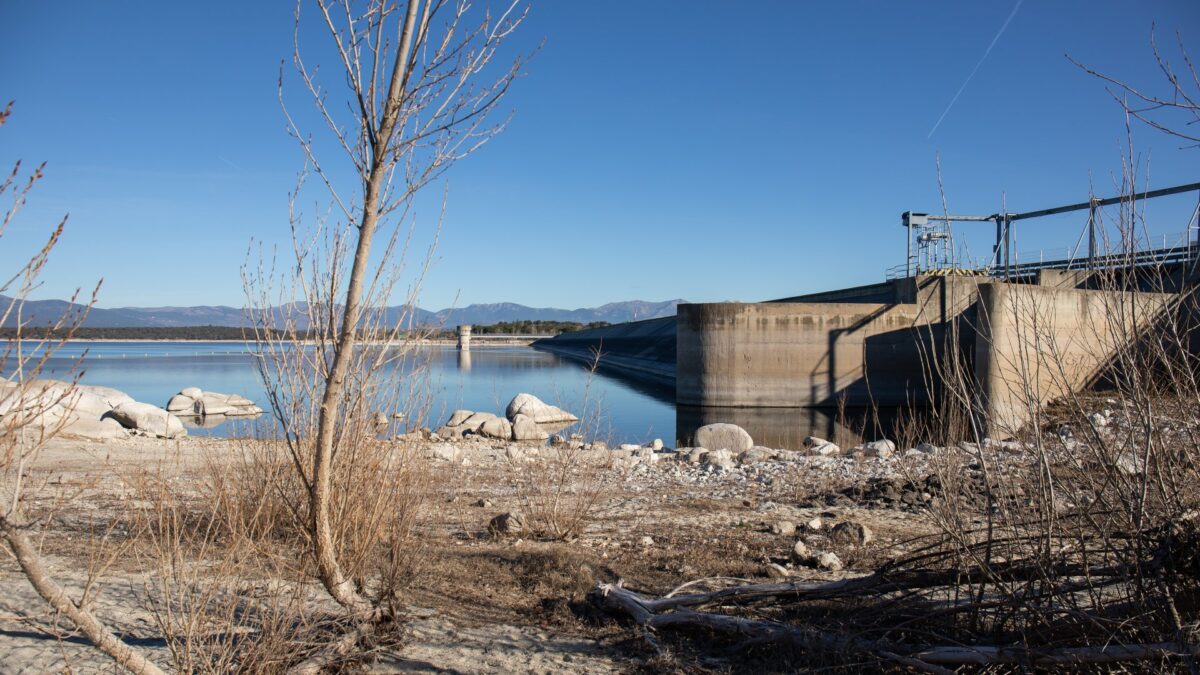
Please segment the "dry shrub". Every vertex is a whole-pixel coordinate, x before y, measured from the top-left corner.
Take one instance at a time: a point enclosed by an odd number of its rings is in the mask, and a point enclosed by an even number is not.
[[[569,541],[582,537],[604,492],[604,479],[614,460],[605,442],[594,444],[606,430],[602,398],[593,395],[592,387],[600,361],[600,351],[595,351],[579,406],[579,421],[568,428],[572,433],[568,441],[541,448],[523,465],[515,465],[518,491],[528,508],[528,525],[536,536]]]
[[[176,665],[183,672],[281,672],[316,653],[346,626],[321,601],[311,582],[315,573],[309,556],[307,494],[278,442],[242,438],[230,444],[237,450],[232,456],[206,455],[192,480],[170,479],[163,472],[142,477],[137,486],[138,502],[147,506],[132,513],[134,530],[143,534],[140,554],[149,574],[144,600],[167,641]],[[418,572],[426,550],[415,532],[430,485],[427,464],[415,456],[416,447],[408,442],[374,439],[361,445],[336,467],[334,484],[333,525],[338,551],[361,591],[401,615],[400,595]],[[380,646],[394,638],[379,634]],[[347,657],[361,661],[361,651]]]
[[[1005,308],[1015,317],[1005,364],[1015,413],[971,425],[960,453],[950,453],[934,466],[942,491],[930,512],[943,537],[920,564],[979,571],[972,579],[928,600],[958,604],[956,611],[941,611],[939,623],[921,622],[922,628],[960,642],[1017,642],[1043,651],[1070,644],[1094,656],[1101,647],[1127,646],[1127,658],[1150,668],[1163,667],[1172,655],[1192,662],[1200,619],[1195,600],[1200,599],[1200,493],[1195,488],[1200,477],[1200,361],[1196,360],[1197,298],[1190,270],[1134,263],[1133,257],[1119,252],[1084,282],[1100,308],[1074,333],[1055,322],[1054,307],[1036,294],[1012,293]],[[1122,236],[1121,251],[1134,250],[1142,224],[1133,198],[1117,206],[1116,225]],[[980,419],[990,411],[969,379],[949,380],[948,395]],[[1081,364],[1102,364],[1081,380]],[[1007,442],[982,437],[986,423],[992,435]],[[1132,179],[1124,187],[1124,194],[1135,193]],[[1144,649],[1147,644],[1167,644],[1163,649]]]

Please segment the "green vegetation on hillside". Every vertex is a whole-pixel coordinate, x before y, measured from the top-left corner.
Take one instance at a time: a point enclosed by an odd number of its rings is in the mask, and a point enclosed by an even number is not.
[[[599,321],[586,323],[543,320],[521,320],[523,321],[501,322],[490,325],[473,327],[473,332],[477,334],[505,334],[528,335],[556,335],[562,333],[609,326],[609,322]]]

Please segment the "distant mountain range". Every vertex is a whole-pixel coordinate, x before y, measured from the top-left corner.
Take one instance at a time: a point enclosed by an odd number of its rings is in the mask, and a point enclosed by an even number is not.
[[[443,325],[448,327],[460,324],[486,325],[507,321],[532,320],[568,321],[583,323],[598,321],[617,323],[675,315],[677,304],[687,301],[677,299],[660,302],[630,301],[609,303],[598,307],[577,309],[535,308],[513,303],[476,304],[433,312],[418,308],[414,313],[416,323],[423,325]],[[91,308],[83,325],[94,328],[131,327],[175,327],[220,326],[238,327],[244,324],[243,309],[226,306],[195,306],[191,307],[153,307]],[[82,311],[83,306],[60,300],[25,301],[21,317],[36,326],[50,325],[65,313]],[[388,307],[388,316],[400,317],[403,307]],[[0,295],[0,309],[6,309],[12,302],[11,298]],[[17,318],[10,316],[3,327],[13,327]]]

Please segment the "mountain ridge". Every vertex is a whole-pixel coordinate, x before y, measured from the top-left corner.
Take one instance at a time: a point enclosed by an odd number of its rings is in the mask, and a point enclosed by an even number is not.
[[[660,302],[633,300],[607,303],[599,306],[570,309],[547,307],[532,307],[510,302],[492,303],[478,303],[459,308],[447,308],[436,312],[415,307],[413,312],[415,324],[453,326],[459,324],[488,325],[504,321],[541,320],[587,323],[598,321],[617,323],[672,316],[677,305],[686,301],[680,298]],[[243,309],[222,305],[91,308],[82,325],[89,328],[142,327],[187,327],[210,326],[239,327],[246,325]],[[38,328],[49,325],[68,312],[78,314],[86,309],[84,305],[61,300],[31,300],[25,302],[21,312],[23,320]],[[405,308],[399,305],[386,308],[386,316],[397,317]],[[0,295],[0,312],[10,306],[12,298]],[[11,315],[2,327],[10,328],[15,325],[16,317]],[[283,308],[272,308],[275,313],[283,312]]]

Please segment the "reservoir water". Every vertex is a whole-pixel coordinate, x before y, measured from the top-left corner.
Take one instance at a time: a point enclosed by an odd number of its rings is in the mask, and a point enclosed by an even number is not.
[[[584,432],[587,437],[612,443],[645,443],[657,437],[674,446],[689,446],[695,429],[706,424],[729,421],[746,429],[758,444],[776,448],[799,448],[808,434],[835,440],[843,445],[865,438],[892,437],[897,424],[909,415],[903,410],[831,410],[815,408],[694,408],[675,405],[673,387],[639,381],[603,368],[593,373],[581,363],[528,347],[480,347],[464,353],[449,345],[416,347],[414,361],[423,364],[417,381],[425,395],[422,409],[392,423],[396,432],[427,426],[437,429],[456,408],[503,414],[508,403],[517,393],[529,393],[580,416],[584,421],[562,433]],[[71,379],[77,365],[83,383],[116,388],[141,401],[164,407],[171,396],[187,387],[246,396],[265,409],[270,409],[253,346],[242,342],[81,341],[66,345],[50,359],[42,378]],[[184,419],[190,434],[221,437],[271,434],[276,425],[269,413],[252,420],[241,418]],[[397,382],[406,389],[412,377],[412,363],[404,364]]]
[[[455,408],[504,414],[507,403],[518,393],[525,392],[584,417],[590,435],[617,443],[644,443],[658,437],[671,444],[677,433],[672,390],[591,372],[580,364],[530,347],[484,347],[461,353],[452,346],[418,346],[416,360],[426,364],[423,377],[428,389],[428,412],[419,420],[406,421],[405,426],[438,428]],[[139,400],[163,407],[172,395],[187,387],[247,396],[266,410],[268,406],[252,345],[239,342],[96,342],[73,342],[58,351],[48,363],[43,378],[71,379],[74,364],[79,363],[82,383],[114,387]],[[206,427],[189,423],[190,435],[232,436],[254,434],[256,426],[270,423],[268,414],[256,421],[232,420]],[[407,375],[409,366],[400,366]]]

